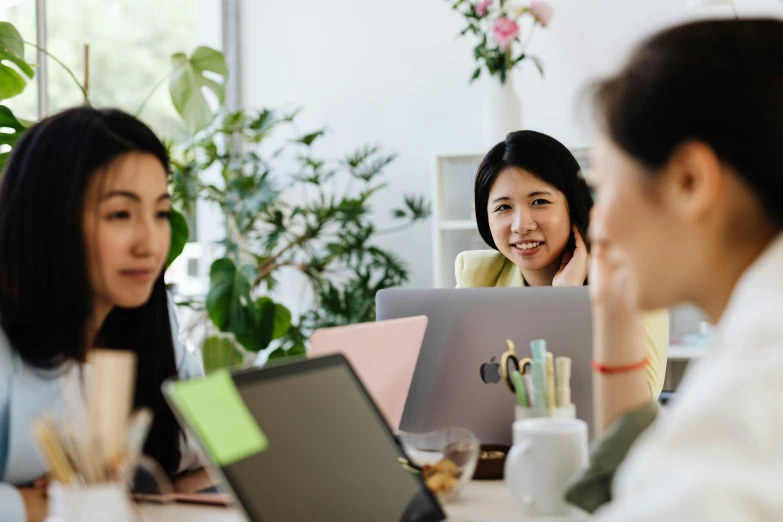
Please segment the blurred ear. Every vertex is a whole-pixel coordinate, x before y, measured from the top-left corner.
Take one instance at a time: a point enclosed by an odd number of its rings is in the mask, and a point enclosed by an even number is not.
[[[723,168],[717,156],[711,147],[699,141],[690,141],[679,146],[672,155],[660,181],[659,193],[670,208],[681,217],[687,220],[701,220],[714,208],[725,185]]]

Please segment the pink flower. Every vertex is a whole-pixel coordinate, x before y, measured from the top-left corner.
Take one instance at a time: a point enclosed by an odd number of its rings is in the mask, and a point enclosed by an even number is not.
[[[500,17],[495,22],[492,29],[493,35],[499,47],[505,51],[510,47],[512,41],[519,36],[520,32],[519,26],[516,21],[504,17]]]
[[[493,0],[481,0],[477,5],[475,9],[477,14],[480,16],[484,16],[487,12],[488,11],[488,7],[491,5]]]
[[[547,27],[551,21],[553,14],[553,7],[548,3],[544,1],[535,0],[530,3],[529,10],[531,13],[543,27]]]

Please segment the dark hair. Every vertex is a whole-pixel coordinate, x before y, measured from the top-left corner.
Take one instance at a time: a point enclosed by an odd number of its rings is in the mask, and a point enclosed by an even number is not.
[[[82,107],[65,111],[45,119],[28,129],[12,152],[0,183],[0,322],[14,349],[27,364],[40,369],[56,369],[68,361],[84,361],[86,357],[86,326],[93,312],[92,292],[89,280],[83,232],[84,195],[91,177],[122,155],[136,151],[154,155],[168,172],[169,162],[165,147],[150,129],[134,117],[117,110],[100,110]],[[170,471],[176,470],[180,457],[179,441],[181,430],[163,397],[160,388],[164,379],[175,376],[177,372],[165,284],[161,273],[147,304],[135,309],[114,308],[106,318],[96,339],[96,345],[134,350],[138,358],[135,405],[153,408],[156,417],[144,450]]]
[[[568,148],[552,137],[535,131],[525,130],[509,133],[504,141],[497,144],[484,157],[478,169],[475,180],[474,195],[476,218],[478,229],[484,241],[492,248],[498,250],[489,227],[487,205],[491,189],[499,175],[508,168],[520,169],[532,175],[563,193],[567,202],[570,219],[585,240],[589,222],[589,213],[593,203],[589,188],[580,174],[580,166]]]
[[[617,145],[653,172],[662,169],[678,146],[688,140],[699,140],[711,147],[722,162],[732,167],[761,201],[766,212],[779,226],[783,224],[783,206],[780,199],[783,188],[783,50],[783,21],[769,19],[699,21],[674,27],[655,34],[636,48],[621,72],[593,86],[595,107],[607,133]]]

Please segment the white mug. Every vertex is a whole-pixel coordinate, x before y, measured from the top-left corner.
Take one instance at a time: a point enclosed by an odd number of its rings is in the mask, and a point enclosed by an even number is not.
[[[508,491],[524,514],[539,516],[566,516],[579,513],[578,509],[571,506],[564,499],[567,484],[576,474],[588,466],[588,431],[586,423],[580,419],[557,418],[534,418],[515,421],[513,425],[513,438],[514,444],[507,456],[505,466],[505,480]]]
[[[48,487],[48,515],[47,522],[135,522],[139,520],[129,500],[126,488],[121,483],[107,483],[84,485],[66,486],[58,482],[51,482]]]

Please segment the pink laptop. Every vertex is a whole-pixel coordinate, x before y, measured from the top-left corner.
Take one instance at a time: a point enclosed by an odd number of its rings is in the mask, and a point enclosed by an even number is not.
[[[344,354],[356,372],[391,428],[396,431],[400,424],[428,321],[426,316],[412,317],[315,330],[310,339],[309,358],[338,353]]]

